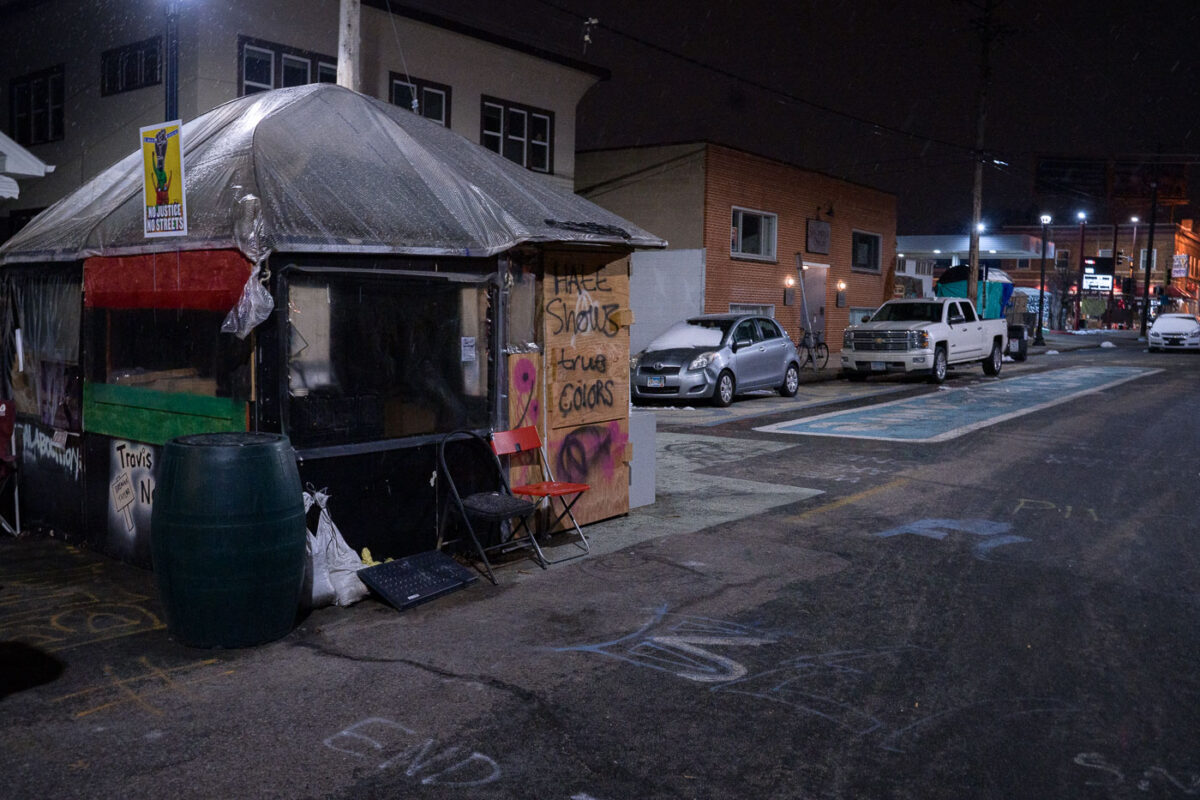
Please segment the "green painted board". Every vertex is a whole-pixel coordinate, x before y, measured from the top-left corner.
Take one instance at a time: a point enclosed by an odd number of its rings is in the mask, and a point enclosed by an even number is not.
[[[83,390],[83,426],[85,431],[152,444],[160,445],[174,437],[199,433],[245,431],[247,402],[230,399],[190,394],[170,393],[137,387],[85,382]]]

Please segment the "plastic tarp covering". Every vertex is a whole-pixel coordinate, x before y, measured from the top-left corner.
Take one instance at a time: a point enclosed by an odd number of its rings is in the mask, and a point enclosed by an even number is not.
[[[17,311],[16,325],[22,330],[22,371],[12,373],[14,396],[19,412],[37,417],[44,424],[78,432],[80,420],[80,373],[79,350],[82,305],[81,300],[81,274],[76,266],[35,272],[25,271],[5,277],[13,295]]]
[[[979,281],[978,286],[978,299],[976,305],[980,316],[985,319],[1002,318],[1014,292],[1014,284],[994,281]],[[935,295],[939,297],[957,297],[964,298],[968,296],[968,281],[945,282],[944,275],[935,288]]]
[[[143,232],[143,162],[139,149],[45,211],[0,248],[0,263],[76,261],[92,256],[129,255],[176,250],[238,249],[255,263],[269,252],[306,252],[489,256],[524,242],[590,243],[661,248],[666,242],[560,186],[408,110],[331,84],[313,84],[237,98],[185,124],[182,131],[187,194],[188,236],[145,239]]]

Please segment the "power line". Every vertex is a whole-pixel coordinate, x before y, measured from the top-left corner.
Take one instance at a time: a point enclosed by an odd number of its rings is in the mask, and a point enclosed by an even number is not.
[[[792,93],[740,75],[732,71],[670,49],[639,36],[616,28],[592,17],[586,17],[548,0],[536,0],[541,4],[581,21],[591,31],[599,28],[655,51],[734,81],[780,97],[792,103],[804,106],[881,131],[909,139],[932,143],[956,150],[972,152],[972,148],[955,142],[915,133],[801,97]]]

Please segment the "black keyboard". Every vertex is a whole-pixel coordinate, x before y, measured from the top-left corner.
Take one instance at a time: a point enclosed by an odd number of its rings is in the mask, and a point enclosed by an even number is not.
[[[369,588],[396,608],[402,610],[464,588],[478,579],[477,575],[441,551],[431,551],[410,556],[359,570],[357,575]]]

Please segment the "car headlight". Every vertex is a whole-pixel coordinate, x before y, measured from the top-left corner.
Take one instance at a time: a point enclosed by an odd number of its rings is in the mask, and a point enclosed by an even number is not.
[[[711,364],[717,360],[718,353],[714,352],[706,352],[696,357],[690,364],[688,369],[692,371],[702,370],[706,368]]]
[[[1149,334],[1151,339],[1161,339],[1161,333],[1151,330]]]
[[[1187,335],[1189,339],[1200,339],[1200,328],[1195,330],[1191,331]]]
[[[930,342],[930,338],[928,332],[923,330],[917,331],[908,331],[908,345],[909,349],[928,349]]]
[[[849,330],[845,330],[843,336],[843,349],[849,350],[853,349],[853,331]]]

